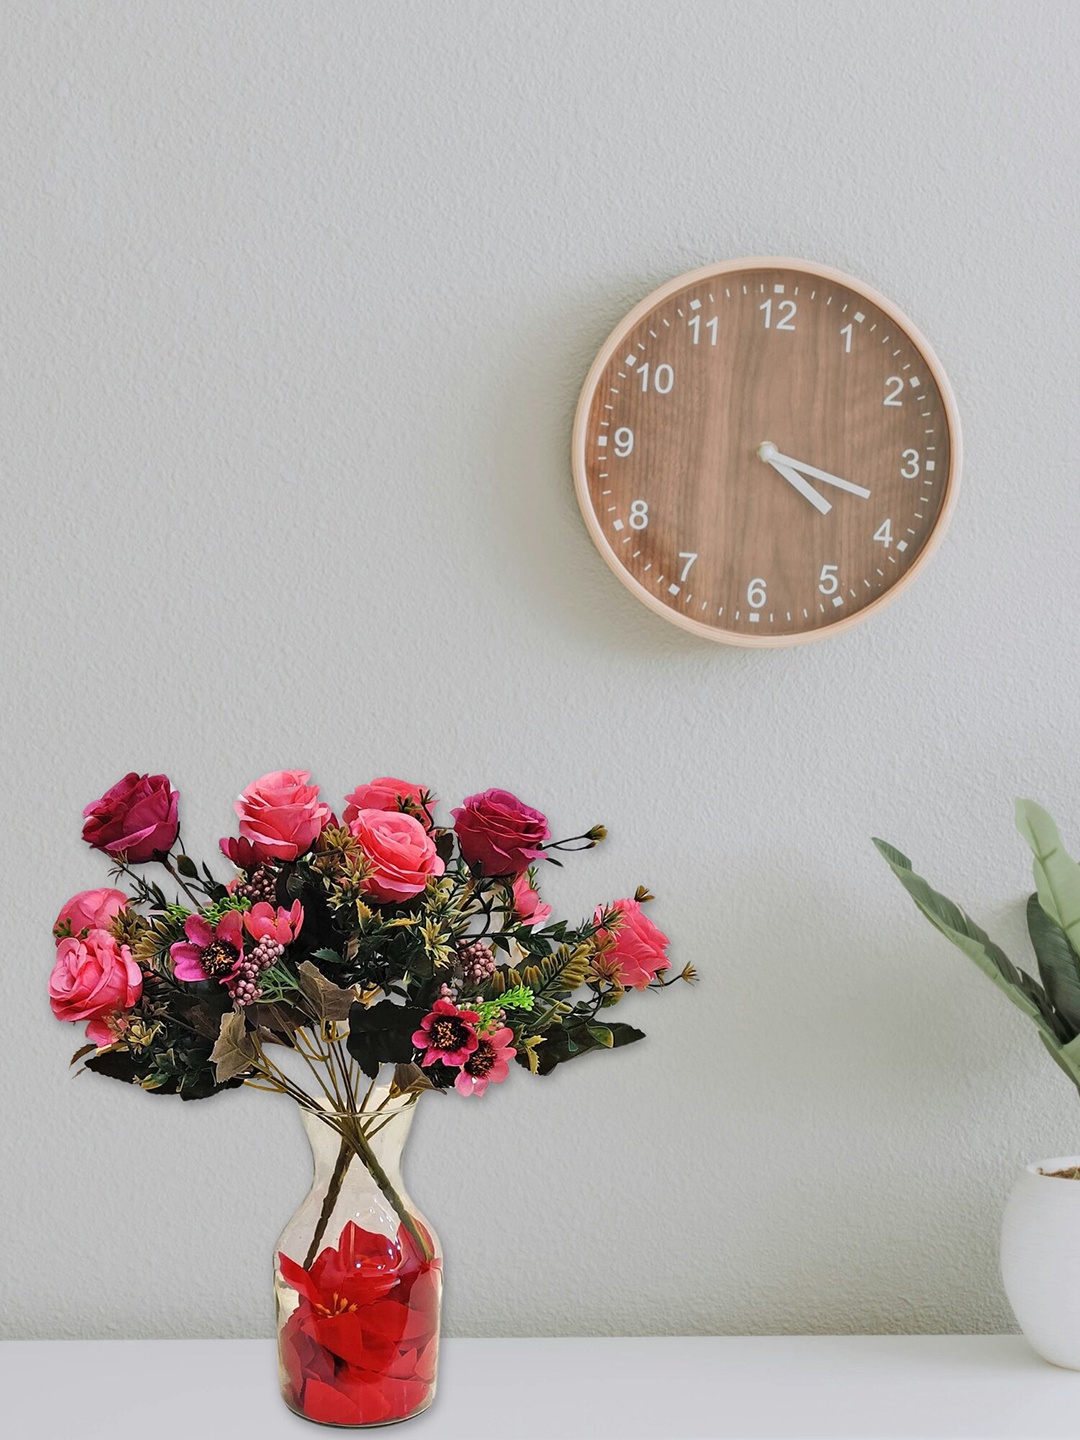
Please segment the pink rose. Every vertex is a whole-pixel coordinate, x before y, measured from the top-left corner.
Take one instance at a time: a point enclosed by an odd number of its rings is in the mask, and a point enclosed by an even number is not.
[[[107,931],[93,928],[84,940],[69,936],[58,943],[56,960],[48,986],[51,1007],[57,1018],[66,1021],[90,1020],[86,1037],[97,1046],[110,1044],[114,1037],[104,1018],[130,1008],[140,999],[142,991],[142,975],[127,945],[122,945]]]
[[[400,810],[412,815],[429,829],[433,827],[427,812],[434,808],[436,799],[426,788],[391,777],[381,777],[359,787],[347,797],[342,820],[349,826],[361,809]]]
[[[543,843],[550,833],[546,817],[522,802],[509,792],[497,788],[466,798],[461,808],[452,811],[462,856],[468,864],[479,869],[490,878],[519,876],[542,852]]]
[[[145,863],[170,851],[178,832],[178,795],[165,775],[141,775],[131,772],[84,810],[83,839],[90,845],[114,856],[125,854],[129,863]]]
[[[552,913],[551,905],[542,904],[538,891],[532,886],[528,872],[524,872],[513,881],[512,891],[515,916],[520,922],[533,928],[543,925]]]
[[[59,913],[53,927],[53,933],[58,941],[68,936],[82,937],[91,929],[107,929],[117,914],[127,908],[129,901],[124,892],[111,888],[101,888],[79,893],[68,900]]]
[[[619,922],[609,930],[601,929],[597,935],[602,938],[613,937],[614,945],[608,956],[617,964],[617,981],[625,988],[644,989],[659,972],[670,967],[666,952],[668,937],[645,915],[641,905],[635,899],[620,899],[607,909],[619,911]],[[605,907],[598,907],[594,917],[598,922],[603,916]]]
[[[265,775],[244,790],[234,807],[240,819],[240,836],[250,843],[252,856],[259,861],[293,861],[310,848],[330,818],[329,806],[318,801],[319,787],[308,784],[310,773],[305,771],[281,771]]]
[[[445,866],[424,826],[414,818],[401,812],[375,809],[360,809],[348,827],[358,841],[371,866],[364,888],[375,900],[395,902],[410,899],[424,889],[429,876],[441,876]]]

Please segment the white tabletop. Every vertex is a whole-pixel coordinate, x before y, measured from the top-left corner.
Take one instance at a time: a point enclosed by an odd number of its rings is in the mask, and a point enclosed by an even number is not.
[[[393,1433],[421,1440],[713,1440],[1014,1440],[1076,1440],[1080,1419],[1080,1374],[1057,1369],[1036,1358],[1021,1338],[1009,1336],[895,1337],[837,1337],[446,1340],[437,1398],[431,1410]],[[291,1416],[278,1398],[272,1341],[179,1341],[5,1342],[0,1349],[0,1432],[12,1440],[195,1440],[309,1440],[326,1430]]]

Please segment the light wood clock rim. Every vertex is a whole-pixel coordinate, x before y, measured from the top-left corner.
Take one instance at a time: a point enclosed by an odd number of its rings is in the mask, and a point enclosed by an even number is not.
[[[680,274],[645,296],[612,330],[590,367],[580,392],[572,432],[572,467],[577,500],[588,530],[602,558],[623,585],[652,611],[676,626],[713,642],[749,648],[779,648],[815,642],[853,628],[895,601],[923,571],[941,544],[955,508],[961,475],[962,437],[958,410],[953,389],[931,344],[903,311],[874,287],[836,268],[787,256],[749,256],[702,266]],[[649,312],[671,296],[695,284],[739,271],[789,268],[851,289],[886,314],[907,336],[924,359],[940,395],[949,436],[950,460],[943,501],[935,523],[921,550],[902,577],[858,612],[847,614],[828,626],[797,633],[751,635],[706,624],[669,608],[622,566],[603,530],[590,498],[586,462],[586,435],[593,396],[607,366],[627,335]]]

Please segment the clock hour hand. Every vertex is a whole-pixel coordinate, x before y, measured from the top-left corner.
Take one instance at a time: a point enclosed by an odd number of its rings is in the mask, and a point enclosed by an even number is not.
[[[866,488],[775,451],[768,460],[778,467],[785,466],[819,481],[839,488],[863,498],[870,498],[871,492]]]
[[[806,499],[822,514],[828,514],[832,507],[790,464],[784,462],[785,457],[780,457],[771,443],[767,442],[760,446],[757,453],[780,474]]]

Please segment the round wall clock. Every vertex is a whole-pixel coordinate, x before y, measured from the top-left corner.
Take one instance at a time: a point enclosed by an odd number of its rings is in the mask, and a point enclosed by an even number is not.
[[[652,610],[701,636],[737,645],[782,646],[818,639],[861,621],[899,594],[916,577],[942,537],[956,500],[962,443],[954,397],[937,358],[917,329],[884,297],[847,275],[803,261],[766,258],[730,261],[686,273],[648,296],[619,324],[594,361],[581,394],[573,433],[573,468],[579,501],[595,545],[620,580]]]

